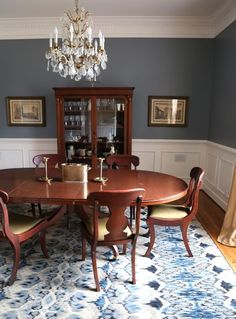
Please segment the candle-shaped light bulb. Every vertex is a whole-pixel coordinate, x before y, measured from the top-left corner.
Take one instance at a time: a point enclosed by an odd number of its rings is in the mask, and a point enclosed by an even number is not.
[[[92,30],[90,26],[89,26],[87,30],[88,38],[89,43],[91,43],[92,39]]]
[[[98,44],[96,39],[94,42],[94,52],[96,56],[97,54],[97,50]]]
[[[74,31],[72,23],[70,26],[70,41],[72,44],[73,40],[73,33]]]
[[[49,47],[52,48],[52,34],[50,32],[49,39]]]
[[[103,36],[101,31],[100,29],[98,34],[99,40],[99,44],[101,48],[102,45],[102,38]]]
[[[55,38],[54,40],[55,42],[56,47],[58,43],[58,31],[57,27],[55,27],[54,32]]]

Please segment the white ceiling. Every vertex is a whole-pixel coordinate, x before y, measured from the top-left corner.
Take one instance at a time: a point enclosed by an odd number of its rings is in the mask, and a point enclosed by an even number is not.
[[[79,0],[79,6],[82,6],[92,14],[94,23],[94,31],[99,31],[95,28],[101,29],[106,37],[192,37],[213,38],[236,19],[236,0]],[[54,26],[60,24],[60,18],[63,14],[65,10],[74,8],[74,0],[0,0],[0,39],[44,38],[47,38],[49,33]]]

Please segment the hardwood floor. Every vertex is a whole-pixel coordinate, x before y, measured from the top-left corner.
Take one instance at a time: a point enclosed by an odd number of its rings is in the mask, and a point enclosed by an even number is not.
[[[201,191],[200,193],[199,210],[197,216],[197,218],[203,227],[208,233],[211,237],[226,259],[231,267],[236,273],[236,247],[232,247],[226,246],[218,242],[217,243],[217,238],[220,232],[223,222],[224,218],[224,211],[208,196],[205,192]]]

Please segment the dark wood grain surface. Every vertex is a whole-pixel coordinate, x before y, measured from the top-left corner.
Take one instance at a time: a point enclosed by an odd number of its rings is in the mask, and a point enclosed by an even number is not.
[[[54,179],[50,184],[39,181],[39,177],[44,176],[44,168],[18,168],[14,169],[8,169],[0,170],[0,188],[9,194],[10,202],[20,203],[23,202],[33,203],[31,202],[57,204],[74,204],[85,203],[87,199],[87,195],[91,192],[113,189],[145,188],[145,193],[143,197],[143,205],[151,205],[160,203],[164,203],[176,200],[185,196],[187,191],[187,184],[182,180],[174,176],[156,172],[137,170],[103,170],[103,176],[108,178],[107,182],[103,183],[95,182],[94,178],[99,176],[99,170],[90,170],[88,174],[88,183],[78,182],[62,182],[61,169],[49,169],[48,176]]]

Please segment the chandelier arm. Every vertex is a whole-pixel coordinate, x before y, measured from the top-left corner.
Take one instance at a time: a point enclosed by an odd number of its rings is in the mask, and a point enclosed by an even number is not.
[[[89,27],[88,23],[84,23],[81,30],[81,34],[84,34],[88,28]]]

